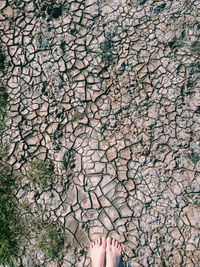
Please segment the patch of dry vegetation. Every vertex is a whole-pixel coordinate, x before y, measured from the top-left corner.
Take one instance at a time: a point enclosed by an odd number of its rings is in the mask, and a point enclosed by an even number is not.
[[[48,223],[44,223],[39,225],[38,224],[41,235],[38,243],[38,247],[42,250],[45,255],[47,259],[51,259],[57,257],[59,253],[63,248],[64,244],[64,239],[61,228],[60,228],[55,224]]]
[[[12,261],[17,255],[19,248],[19,237],[23,231],[23,227],[20,221],[16,208],[16,202],[12,190],[15,183],[16,177],[12,175],[11,171],[0,161],[0,264],[8,264],[12,262]]]
[[[53,182],[55,178],[54,167],[53,163],[50,161],[34,161],[30,164],[27,176],[27,179],[35,185],[42,189],[44,189],[50,186]]]

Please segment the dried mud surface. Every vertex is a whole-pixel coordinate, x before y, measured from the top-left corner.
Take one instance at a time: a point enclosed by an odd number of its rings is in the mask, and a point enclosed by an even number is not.
[[[125,259],[132,267],[143,266],[177,266],[198,267],[200,260],[200,120],[200,4],[198,0],[185,1],[121,0],[83,0],[28,1],[0,1],[1,38],[0,57],[1,61],[0,68],[2,85],[8,92],[7,123],[8,129],[3,138],[3,142],[9,144],[7,163],[21,173],[22,178],[18,183],[15,194],[26,232],[18,259],[14,261],[15,266],[89,266],[90,262],[87,251],[88,244],[98,236],[106,234],[120,241],[125,247]],[[55,257],[47,256],[41,248],[44,228],[38,227],[42,223],[60,226],[63,240],[62,247]],[[36,179],[41,176],[33,170],[35,161],[49,163],[55,175],[43,174],[44,180]],[[28,174],[32,168],[32,176]]]

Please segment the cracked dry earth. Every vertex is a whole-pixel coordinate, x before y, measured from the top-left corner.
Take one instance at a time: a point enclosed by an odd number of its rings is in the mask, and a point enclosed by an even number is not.
[[[23,222],[26,235],[21,243],[18,257],[14,261],[14,266],[89,266],[90,260],[87,251],[89,243],[100,235],[108,235],[116,239],[124,245],[125,253],[124,260],[133,267],[144,266],[200,266],[200,66],[200,4],[198,0],[156,0],[57,0],[53,1],[27,0],[1,0],[0,4],[1,36],[1,83],[9,95],[7,109],[7,130],[2,142],[10,145],[6,161],[14,169],[21,173],[21,179],[17,182],[15,193],[21,218]],[[62,235],[62,245],[55,255],[44,251],[38,243],[42,235],[41,227],[35,226],[39,220],[43,224],[58,225]],[[37,180],[37,170],[34,177],[34,163],[50,163],[53,175],[46,175],[44,180]],[[33,174],[31,179],[29,174],[31,167]]]

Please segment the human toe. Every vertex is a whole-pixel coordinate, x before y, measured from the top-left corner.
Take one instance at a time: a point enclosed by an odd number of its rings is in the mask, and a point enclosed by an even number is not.
[[[106,238],[104,237],[101,238],[101,243],[104,248],[106,245]]]
[[[112,240],[109,236],[106,240],[106,244],[107,248],[110,248],[112,244]]]
[[[99,247],[101,244],[101,238],[98,238],[97,241],[96,245],[97,244]]]
[[[94,241],[90,243],[90,248],[93,248],[94,245]]]

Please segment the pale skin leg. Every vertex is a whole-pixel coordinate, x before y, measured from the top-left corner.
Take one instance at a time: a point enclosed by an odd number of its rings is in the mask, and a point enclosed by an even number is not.
[[[117,267],[119,264],[121,256],[122,250],[121,245],[115,240],[108,237],[106,241],[106,267]]]
[[[104,237],[102,237],[91,243],[90,248],[90,255],[92,263],[91,267],[103,267],[105,266],[105,262],[106,246],[106,238]]]
[[[107,240],[104,236],[103,238],[100,238],[95,241],[91,243],[90,248],[90,255],[92,263],[91,267],[118,267],[120,261],[122,250],[121,245],[115,240],[108,237]],[[106,260],[106,266],[105,263],[105,258]]]

